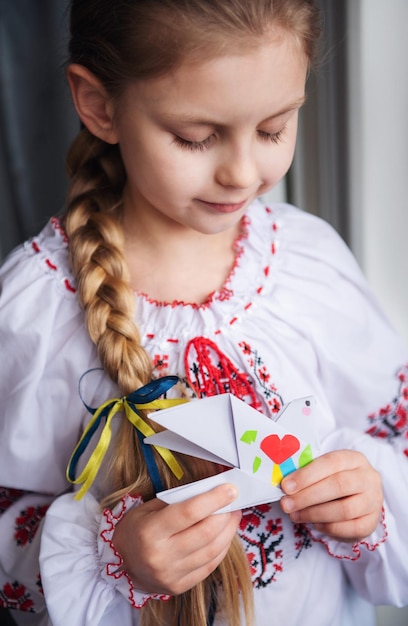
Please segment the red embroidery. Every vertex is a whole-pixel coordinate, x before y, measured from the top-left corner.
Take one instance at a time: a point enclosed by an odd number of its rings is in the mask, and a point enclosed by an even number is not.
[[[383,507],[382,510],[381,517],[379,521],[383,531],[383,536],[376,543],[370,543],[366,540],[352,544],[343,544],[348,547],[352,554],[337,554],[332,551],[329,544],[329,540],[323,538],[321,534],[306,526],[304,526],[314,542],[324,545],[329,555],[340,560],[345,559],[343,560],[355,561],[359,559],[361,555],[361,547],[365,547],[368,551],[373,552],[382,544],[386,541],[388,534],[387,527],[385,521],[385,511]]]
[[[198,337],[191,340],[187,345],[185,353],[185,369],[188,382],[199,398],[225,393],[231,393],[257,409],[259,404],[248,376],[245,372],[240,372],[230,359],[221,352],[215,343],[204,337]]]
[[[37,577],[36,585],[38,589],[38,592],[42,595],[44,595],[44,593],[41,578],[39,573]]]
[[[124,570],[120,569],[123,564],[123,560],[120,554],[116,550],[112,542],[112,537],[114,529],[119,521],[122,519],[127,509],[126,501],[123,497],[121,503],[122,507],[116,516],[111,510],[107,509],[103,512],[105,518],[108,525],[108,529],[101,532],[100,536],[104,542],[108,543],[115,557],[115,562],[109,563],[106,566],[106,572],[108,576],[118,579],[124,577],[127,581],[129,588],[129,594],[128,599],[134,608],[141,608],[141,606],[137,605],[133,597],[134,586],[130,577]],[[132,503],[136,503],[142,499],[139,498],[132,498]]]
[[[265,366],[261,366],[263,367],[260,367],[258,373],[261,380],[265,383],[269,382],[270,378],[270,375],[267,370]]]
[[[64,284],[66,288],[66,289],[72,293],[76,293],[76,289],[73,287],[68,279],[66,279],[64,280]]]
[[[408,456],[408,363],[397,372],[397,377],[400,382],[400,386],[397,396],[388,404],[383,407],[376,413],[369,415],[368,418],[370,425],[366,432],[372,436],[388,440],[393,443],[402,444],[402,449],[405,455]]]
[[[34,612],[34,603],[27,591],[25,586],[16,581],[12,583],[6,583],[0,593],[0,607],[3,608],[15,609],[27,612]]]
[[[111,563],[107,563],[105,570],[107,575],[117,580],[124,578],[127,582],[129,591],[128,600],[134,608],[141,608],[146,604],[149,599],[155,599],[168,600],[170,596],[159,594],[146,594],[142,597],[142,601],[138,603],[135,597],[135,591],[132,580],[126,572],[121,568],[123,564],[123,560],[121,556],[116,550],[112,542],[113,533],[117,524],[123,517],[129,508],[135,505],[142,503],[142,498],[128,495],[121,499],[121,501],[117,508],[118,509],[116,514],[109,509],[104,510],[103,515],[106,521],[108,527],[100,533],[101,539],[108,545],[114,556],[115,560]]]
[[[162,370],[167,370],[169,364],[168,359],[169,359],[168,355],[154,355],[153,360],[153,367],[160,372],[164,371]]]
[[[232,289],[230,289],[225,286],[220,292],[218,296],[218,300],[223,301],[227,301],[232,297],[234,293]]]
[[[68,238],[61,224],[59,219],[56,217],[52,217],[51,219],[51,223],[53,226],[55,231],[59,232],[65,243],[68,243]]]
[[[52,270],[55,271],[57,270],[57,266],[52,263],[49,259],[46,259],[45,262],[48,267]]]
[[[40,523],[48,508],[48,504],[43,506],[30,506],[21,512],[20,516],[16,518],[15,522],[16,524],[14,537],[18,546],[23,546],[32,542],[38,529]]]
[[[295,558],[297,559],[303,551],[311,547],[312,547],[312,541],[307,529],[304,524],[294,524],[295,543],[295,547],[296,553]]]
[[[277,414],[281,409],[284,403],[282,398],[278,393],[275,385],[271,381],[271,377],[262,359],[258,354],[257,350],[253,350],[249,343],[244,341],[239,343],[239,345],[243,353],[247,358],[248,363],[252,371],[253,375],[260,385],[268,406],[272,414]]]
[[[21,490],[13,489],[2,487],[0,487],[0,515],[6,511],[14,502],[18,501],[25,492]]]
[[[67,243],[68,241],[67,237],[58,219],[54,217],[55,218],[51,218],[51,223],[54,228],[62,237],[64,242]],[[45,264],[47,268],[53,271],[58,271],[58,266],[49,258],[43,258],[42,260]],[[71,283],[68,278],[65,278],[63,282],[66,289],[72,293],[76,293],[76,289]],[[31,243],[32,250],[37,254],[41,252],[41,249],[37,242],[33,240]]]
[[[270,518],[271,505],[265,504],[244,511],[241,520],[238,532],[245,547],[250,568],[253,584],[255,588],[263,588],[276,580],[277,574],[283,572],[283,551],[281,545],[284,539],[282,522],[281,518]]]

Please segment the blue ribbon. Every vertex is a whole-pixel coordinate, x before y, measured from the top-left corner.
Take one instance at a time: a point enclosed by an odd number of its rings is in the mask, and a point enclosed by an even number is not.
[[[107,440],[102,449],[94,466],[93,476],[96,474],[110,440],[110,423],[114,414],[123,406],[127,417],[134,427],[139,439],[146,464],[155,492],[162,491],[163,487],[156,461],[151,446],[144,443],[147,428],[150,432],[154,432],[140,416],[140,410],[144,408],[163,408],[185,402],[185,399],[163,400],[158,399],[179,381],[178,376],[167,376],[154,380],[123,398],[109,400],[98,408],[90,407],[83,399],[80,388],[81,382],[85,375],[100,368],[94,370],[90,370],[81,376],[79,383],[79,394],[84,405],[90,414],[96,416],[87,427],[81,439],[73,453],[67,468],[67,479],[72,483],[78,483],[76,476],[76,470],[79,460],[86,449],[91,439],[99,427],[102,420],[107,421],[104,430],[108,431],[106,435],[102,432],[100,442],[105,435]],[[159,447],[156,447],[178,479],[182,476],[182,470],[170,451]],[[87,478],[78,495],[82,497],[91,484],[93,478]]]

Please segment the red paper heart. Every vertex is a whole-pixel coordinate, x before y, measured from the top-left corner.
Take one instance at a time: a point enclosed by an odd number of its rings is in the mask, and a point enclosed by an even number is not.
[[[273,462],[279,465],[289,458],[299,450],[300,446],[300,442],[295,436],[288,434],[281,439],[277,434],[273,434],[264,438],[261,443],[260,448]]]

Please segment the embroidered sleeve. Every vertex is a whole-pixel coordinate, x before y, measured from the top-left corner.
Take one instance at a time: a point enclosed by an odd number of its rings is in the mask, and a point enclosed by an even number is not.
[[[133,608],[141,608],[149,599],[162,596],[150,595],[134,588],[130,579],[121,567],[122,559],[114,549],[112,543],[113,533],[116,525],[127,511],[141,502],[138,498],[124,498],[113,511],[101,512],[100,506],[96,499],[89,492],[79,501],[75,500],[72,493],[64,495],[56,499],[48,510],[42,534],[40,561],[42,582],[51,623],[55,626],[66,626],[66,615],[70,616],[72,624],[84,626],[109,626],[117,623],[123,626],[130,626],[134,623]]]
[[[105,509],[102,516],[101,521],[98,544],[98,548],[101,561],[105,566],[102,572],[103,578],[115,587],[124,597],[126,597],[134,608],[142,608],[148,600],[155,599],[168,600],[171,596],[158,594],[149,594],[135,589],[131,579],[122,567],[123,563],[123,559],[113,546],[112,539],[116,525],[130,509],[141,504],[142,502],[141,498],[128,495],[122,499],[120,503],[113,510]]]
[[[314,541],[324,545],[329,554],[342,560],[342,566],[346,571],[351,583],[360,595],[372,603],[403,605],[408,604],[408,547],[405,538],[408,521],[408,510],[406,504],[408,497],[408,485],[406,467],[407,459],[405,455],[397,452],[396,447],[375,437],[347,428],[340,428],[325,440],[326,451],[337,449],[354,449],[362,453],[381,475],[384,498],[383,508],[377,528],[371,536],[354,545],[336,541],[310,528],[309,531]]]
[[[385,521],[385,511],[383,506],[377,527],[372,535],[356,543],[348,543],[329,538],[322,533],[315,530],[313,526],[305,525],[313,541],[322,544],[326,549],[330,556],[339,559],[343,559],[349,561],[357,561],[365,551],[371,552],[375,551],[378,547],[386,541],[388,533]]]
[[[398,450],[408,457],[408,363],[398,370],[397,376],[399,383],[399,388],[396,396],[390,402],[383,406],[377,411],[368,416],[369,425],[367,429],[367,433],[372,436],[389,442]]]
[[[39,570],[39,548],[42,522],[49,503],[45,497],[15,489],[0,487],[0,608],[6,608],[27,613],[36,613],[44,610],[44,602],[43,593]]]

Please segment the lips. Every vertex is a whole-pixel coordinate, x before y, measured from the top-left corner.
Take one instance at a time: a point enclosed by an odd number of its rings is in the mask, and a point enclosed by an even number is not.
[[[238,203],[217,203],[209,202],[202,200],[198,200],[203,204],[213,210],[220,213],[232,213],[238,211],[246,204],[247,199]]]

